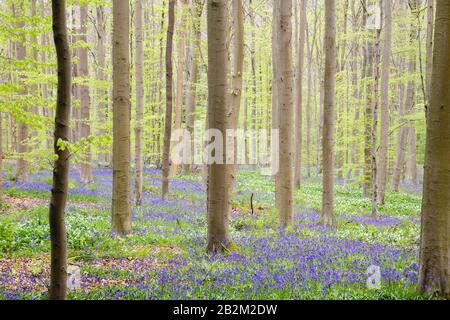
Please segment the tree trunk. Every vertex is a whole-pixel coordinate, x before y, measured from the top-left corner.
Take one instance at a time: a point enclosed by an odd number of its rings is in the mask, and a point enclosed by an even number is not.
[[[226,0],[208,0],[207,21],[208,49],[208,127],[219,130],[224,138],[226,135],[226,129],[230,128],[232,122],[231,116],[228,112],[229,95],[227,74],[228,62],[227,37],[228,33],[228,13]],[[232,166],[224,163],[227,158],[227,151],[224,147],[223,158],[218,160],[223,164],[215,162],[210,164],[208,170],[208,197],[207,201],[208,229],[208,241],[207,250],[211,253],[219,253],[229,248],[230,244],[229,232],[228,228],[229,224],[229,210],[231,205],[230,188],[230,175]]]
[[[403,118],[405,114],[406,104],[406,98],[403,98],[405,89],[403,84],[400,85],[400,95],[399,99],[400,101],[397,119],[397,126],[402,126],[397,129],[397,149],[396,158],[394,166],[391,184],[392,191],[398,192],[405,159],[406,151],[407,131],[404,126],[404,122],[405,122]]]
[[[333,178],[334,158],[334,140],[336,92],[335,94],[336,80],[336,13],[335,0],[329,0],[325,2],[325,38],[324,42],[325,48],[325,63],[324,86],[324,101],[323,124],[323,186],[322,209],[322,222],[325,226],[334,227],[335,223],[335,218],[333,212],[334,195],[333,190],[334,182]]]
[[[255,7],[252,0],[249,0],[249,13],[248,13],[251,26],[251,37],[250,54],[252,79],[251,102],[251,115],[250,120],[251,134],[249,137],[249,163],[254,170],[257,164],[257,139],[258,137],[256,132],[257,104],[257,97],[258,93],[257,89],[257,76],[256,72],[257,68],[256,53],[256,34],[255,11]]]
[[[201,19],[203,8],[202,9],[203,3],[199,0],[194,0],[193,7],[193,27],[192,25],[193,37],[191,47],[191,52],[189,64],[189,74],[190,78],[189,85],[189,89],[186,104],[186,127],[192,139],[194,134],[194,130],[196,109],[197,87],[199,79],[198,61],[201,42]],[[184,164],[184,172],[189,175],[191,168],[191,164]],[[193,154],[194,145],[194,141],[191,139],[191,146],[185,146],[191,149],[191,154]]]
[[[16,181],[22,181],[26,180],[27,176],[28,167],[28,163],[25,159],[25,155],[28,151],[28,145],[27,141],[29,133],[28,132],[28,124],[22,121],[20,121],[18,125],[18,146],[17,150],[19,154],[17,162]],[[20,20],[16,22],[16,27],[19,31],[20,36],[20,40],[16,42],[16,50],[17,58],[20,62],[26,58],[25,37],[25,22]],[[23,0],[21,0],[17,6],[17,12],[15,12],[19,18],[25,16],[25,4]],[[27,92],[24,82],[20,84],[24,87],[20,90],[20,94],[25,95]],[[21,82],[23,82],[23,77],[21,77]],[[28,107],[24,109],[27,111]]]
[[[113,183],[112,206],[112,229],[120,234],[125,234],[131,232],[131,210],[130,187],[130,116],[131,112],[130,107],[130,51],[129,18],[130,10],[128,1],[117,0],[113,0],[113,48],[112,52],[113,72]]]
[[[101,6],[97,6],[97,59],[98,65],[97,76],[99,81],[106,81],[105,72],[105,60],[106,56],[105,49],[106,27],[106,18],[105,7]],[[98,122],[97,124],[99,127],[99,135],[102,136],[106,134],[106,117],[108,106],[107,98],[108,92],[103,87],[97,88],[97,93],[99,97],[97,113]],[[100,165],[106,166],[109,162],[109,155],[108,151],[102,150],[100,148],[98,155],[98,160]]]
[[[90,126],[90,96],[88,79],[89,75],[88,68],[88,53],[87,48],[79,48],[79,76],[83,78],[83,84],[79,87],[80,93],[80,139],[87,139],[87,143],[85,153],[82,158],[81,169],[81,181],[84,183],[89,183],[93,181],[91,162],[91,147],[88,139],[91,133]],[[88,12],[88,4],[83,4],[80,9],[80,20],[81,26],[79,39],[87,44],[87,34]]]
[[[51,252],[51,274],[49,298],[53,300],[60,300],[65,299],[67,288],[67,239],[64,216],[68,192],[69,172],[69,159],[70,155],[68,147],[62,148],[59,145],[60,141],[68,141],[69,135],[71,100],[71,57],[67,33],[66,18],[66,0],[52,0],[52,8],[53,34],[57,57],[57,67],[58,81],[54,137],[54,152],[58,156],[54,164],[53,175],[53,183],[51,194],[49,213]]]
[[[380,147],[379,156],[378,181],[378,203],[383,204],[385,199],[385,194],[387,182],[388,157],[389,143],[389,90],[390,70],[390,66],[392,34],[392,4],[391,0],[384,0],[384,14],[385,26],[382,58],[381,83],[381,126]]]
[[[450,298],[449,243],[450,181],[450,140],[449,136],[450,128],[450,15],[450,0],[438,0],[436,10],[436,23],[434,36],[433,65],[429,108],[428,108],[424,182],[422,209],[421,238],[419,278],[418,288],[420,292]]]
[[[175,120],[174,129],[176,130],[181,129],[182,124],[184,83],[184,79],[186,63],[186,41],[187,17],[188,13],[189,1],[187,0],[181,0],[181,14],[180,21],[177,27],[178,42],[177,43],[177,56],[178,60],[177,65],[176,90],[175,97]],[[173,162],[171,168],[170,172],[170,176],[174,176],[178,174],[179,168],[178,163]]]
[[[292,61],[292,0],[275,0],[279,9],[279,14],[276,21],[277,42],[278,58],[277,65],[279,69],[277,76],[278,102],[279,140],[279,181],[276,186],[276,192],[278,196],[277,206],[281,227],[284,228],[292,224],[293,206],[293,165],[292,149],[293,101],[293,85],[294,71]]]
[[[168,200],[169,192],[170,155],[170,141],[172,129],[172,116],[173,94],[173,78],[172,57],[173,39],[175,16],[175,0],[169,0],[169,6],[168,19],[169,19],[167,31],[166,46],[166,53],[165,57],[166,63],[166,105],[165,118],[164,141],[163,150],[162,173],[162,200]]]
[[[295,119],[296,122],[295,127],[295,152],[294,175],[294,186],[299,189],[301,181],[302,147],[302,141],[303,137],[302,128],[303,89],[303,75],[304,55],[306,23],[306,0],[301,0],[300,9],[300,22],[299,33],[297,65],[296,86],[296,96]]]
[[[143,28],[142,24],[143,16],[142,4],[141,0],[135,0],[135,43],[136,47],[135,66],[136,96],[136,115],[135,138],[135,199],[136,205],[141,205],[142,200],[143,176],[142,141],[143,143],[142,132],[143,110],[144,103],[143,74],[143,61],[144,57],[143,52]]]
[[[279,62],[278,53],[278,34],[277,21],[279,21],[279,2],[273,1],[272,30],[272,98],[272,108],[271,112],[272,130],[279,130],[278,107],[278,85],[279,69],[278,60]],[[272,134],[272,146],[271,151],[272,159],[272,163],[275,161],[279,161],[279,155],[276,151],[275,146],[280,141],[275,141]],[[244,115],[244,131],[247,132],[247,111],[248,99],[246,99]],[[279,170],[273,172],[276,188],[275,186],[276,190],[280,188],[279,183]],[[276,191],[275,196],[276,208],[280,207],[279,206],[279,195]],[[246,157],[246,163],[248,163],[247,158],[247,142],[245,147]]]
[[[406,162],[405,176],[406,180],[415,184],[419,183],[418,182],[416,152],[416,130],[414,122],[410,121],[410,126],[406,127],[407,132],[408,150]],[[411,115],[415,113],[416,101],[416,80],[412,80],[408,82],[406,109],[406,114]],[[418,8],[418,0],[410,0],[411,14],[411,34],[410,39],[411,47],[417,40],[419,26],[417,26],[415,22]],[[410,74],[415,74],[417,66],[415,46],[411,51],[409,63],[409,70]]]
[[[374,97],[372,92],[373,88],[368,80],[373,77],[374,57],[374,47],[372,43],[370,43],[371,39],[369,39],[366,50],[364,60],[365,79],[367,83],[366,86],[366,106],[365,111],[364,134],[364,151],[363,196],[370,198],[372,195],[372,189],[373,185],[372,178],[372,138],[373,114],[373,105]]]
[[[372,133],[372,148],[371,152],[372,158],[372,173],[371,177],[372,185],[372,203],[371,218],[374,219],[377,217],[378,191],[377,168],[378,170],[377,161],[377,129],[378,125],[379,93],[380,66],[380,36],[381,30],[376,30],[375,56],[374,63],[375,70],[374,85],[373,89],[374,97],[373,110]]]
[[[244,69],[244,23],[243,0],[232,0],[233,34],[233,40],[232,44],[233,48],[233,64],[231,90],[232,88],[231,97],[230,111],[231,115],[231,127],[234,131],[238,128],[239,118],[242,96],[243,71]],[[231,168],[230,187],[230,192],[234,190],[238,158],[238,145],[237,147],[238,140],[236,136],[234,136],[233,151],[233,164]]]

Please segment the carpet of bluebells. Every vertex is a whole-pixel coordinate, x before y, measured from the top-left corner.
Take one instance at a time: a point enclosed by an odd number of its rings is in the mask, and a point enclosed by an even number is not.
[[[153,168],[145,169],[143,205],[132,209],[133,232],[124,238],[110,232],[110,207],[112,176],[112,169],[94,169],[95,182],[87,185],[81,184],[77,170],[71,170],[70,193],[66,215],[70,264],[81,267],[81,288],[69,292],[69,299],[412,299],[421,298],[415,292],[418,269],[417,261],[419,230],[420,186],[407,186],[399,193],[389,193],[377,219],[370,219],[370,200],[362,198],[360,188],[354,183],[337,181],[335,205],[338,225],[335,230],[324,229],[320,223],[321,185],[313,180],[307,181],[295,195],[295,213],[293,226],[284,231],[280,230],[274,207],[274,183],[270,178],[251,171],[240,171],[234,196],[230,225],[231,236],[236,250],[222,256],[209,256],[206,252],[206,199],[201,175],[181,176],[170,181],[171,197],[167,202],[160,199],[161,172]],[[51,172],[39,171],[30,175],[27,182],[4,181],[4,192],[8,198],[30,201],[30,205],[17,206],[6,201],[0,212],[0,299],[45,299],[49,281],[49,251],[48,202],[51,185]],[[379,266],[381,274],[381,285],[377,288],[368,287],[367,268],[372,265]],[[250,197],[253,192],[254,213],[250,211]]]

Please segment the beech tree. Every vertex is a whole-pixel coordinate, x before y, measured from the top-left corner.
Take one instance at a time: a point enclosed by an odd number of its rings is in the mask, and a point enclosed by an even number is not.
[[[391,52],[392,30],[392,0],[383,0],[384,8],[384,37],[382,53],[381,80],[381,133],[379,155],[378,179],[377,183],[378,187],[378,195],[377,199],[378,203],[384,203],[387,180],[388,161],[389,141],[389,124],[390,120],[389,103],[389,94],[390,68]]]
[[[89,84],[87,82],[89,74],[88,67],[88,51],[86,47],[78,49],[80,59],[78,68],[79,76],[83,78],[83,84],[79,86],[80,94],[80,139],[86,139],[86,148],[85,155],[82,160],[81,167],[81,179],[85,184],[93,181],[91,162],[91,147],[88,139],[91,133],[90,118],[90,95]],[[80,8],[80,32],[79,39],[87,44],[87,34],[88,12],[88,4],[83,4]]]
[[[51,273],[49,298],[55,300],[60,300],[65,299],[67,288],[67,237],[64,217],[68,193],[69,171],[69,160],[70,154],[69,149],[65,144],[69,138],[69,128],[71,105],[71,57],[67,33],[66,14],[66,0],[52,0],[52,21],[53,35],[57,58],[58,84],[55,117],[54,142],[54,153],[58,156],[54,162],[53,175],[53,183],[52,187],[49,213],[51,252]]]
[[[168,23],[166,43],[166,52],[165,56],[166,70],[166,106],[165,115],[164,138],[163,150],[162,169],[162,200],[168,200],[169,194],[169,185],[170,163],[170,143],[172,128],[172,117],[173,95],[173,77],[172,56],[173,38],[175,18],[175,0],[169,0]]]
[[[436,2],[436,24],[434,33],[433,56],[433,62],[430,97],[427,120],[427,131],[424,172],[424,183],[421,219],[422,223],[421,231],[419,281],[418,286],[419,292],[450,298],[449,241],[450,182],[450,139],[449,135],[450,127],[450,0],[441,0]]]
[[[293,206],[293,175],[292,168],[293,156],[292,129],[293,107],[293,87],[294,69],[292,63],[292,0],[275,0],[274,7],[277,6],[279,10],[279,14],[275,15],[278,19],[274,21],[277,35],[277,62],[276,67],[280,69],[276,74],[277,89],[278,91],[277,100],[279,136],[279,160],[280,166],[278,176],[279,181],[276,185],[277,201],[277,208],[281,227],[284,228],[292,224]]]
[[[303,104],[303,88],[304,62],[306,23],[306,0],[300,0],[300,22],[298,39],[298,44],[296,76],[296,96],[295,117],[296,121],[295,126],[295,152],[294,175],[294,184],[297,188],[300,187],[301,172],[302,166],[302,145],[303,134],[302,129],[303,127],[302,122],[303,110],[302,112]]]
[[[231,128],[232,119],[231,115],[228,111],[230,101],[229,96],[227,71],[228,66],[227,47],[228,19],[227,0],[208,0],[207,5],[208,62],[208,128],[213,128],[218,130],[225,138],[227,129]],[[226,164],[227,154],[226,148],[224,147],[223,158],[208,165],[207,202],[208,238],[207,251],[213,253],[218,253],[226,251],[230,246],[229,226],[230,204],[230,176],[232,165]]]
[[[334,157],[334,141],[336,92],[335,94],[336,78],[336,11],[335,0],[328,0],[325,4],[325,37],[324,41],[325,51],[324,99],[323,130],[323,144],[322,148],[323,152],[323,190],[321,218],[324,225],[332,228],[335,224],[335,218],[333,213],[334,195],[334,183],[333,179]]]
[[[131,114],[130,107],[130,50],[129,16],[130,10],[128,1],[117,0],[113,0],[113,48],[112,52],[113,70],[113,148],[112,152],[113,158],[113,180],[112,203],[112,229],[120,234],[130,233],[131,229],[131,208],[130,185],[130,118]]]
[[[28,171],[28,163],[25,158],[28,148],[27,140],[29,134],[28,125],[25,119],[19,120],[18,130],[18,146],[17,150],[19,154],[19,158],[18,158],[17,162],[16,181],[22,181],[26,180]],[[15,42],[17,59],[20,61],[26,59],[27,54],[25,44],[25,22],[19,19],[16,23],[16,28],[20,30],[20,40]],[[25,0],[19,0],[16,5],[12,5],[16,8],[14,11],[15,15],[20,16],[25,15]],[[26,96],[27,89],[23,81],[22,83],[21,94]],[[21,76],[22,81],[25,76]]]
[[[143,144],[142,133],[143,109],[144,105],[143,72],[143,30],[142,25],[143,13],[141,0],[135,0],[135,14],[136,18],[135,25],[136,48],[135,63],[136,98],[136,115],[135,138],[135,200],[137,205],[140,205],[142,201],[143,175],[142,142]]]

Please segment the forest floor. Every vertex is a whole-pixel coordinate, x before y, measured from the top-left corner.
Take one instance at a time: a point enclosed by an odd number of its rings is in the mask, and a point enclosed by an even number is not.
[[[321,200],[321,184],[313,179],[305,180],[300,191],[296,191],[294,225],[285,231],[280,231],[274,207],[274,184],[271,178],[252,171],[239,171],[230,224],[231,237],[238,250],[224,256],[207,256],[206,251],[206,198],[200,175],[182,176],[171,180],[171,198],[168,202],[160,199],[161,174],[159,170],[150,168],[144,172],[144,199],[141,207],[132,207],[133,232],[124,238],[110,232],[110,207],[112,176],[111,169],[94,169],[94,182],[88,185],[81,184],[77,170],[71,170],[69,203],[66,212],[69,264],[81,267],[81,288],[68,292],[71,299],[422,299],[415,292],[418,268],[417,259],[420,224],[421,186],[403,185],[400,193],[389,193],[377,219],[370,219],[370,200],[362,197],[359,186],[338,181],[335,190],[335,209],[338,225],[335,230],[326,230],[319,224]],[[45,297],[49,281],[49,250],[48,201],[50,197],[51,173],[46,170],[29,175],[28,182],[4,182],[6,201],[0,211],[0,299],[40,299]],[[381,285],[377,288],[368,287],[368,268],[372,265],[379,267],[381,272]],[[253,192],[254,213],[250,212],[250,198]]]

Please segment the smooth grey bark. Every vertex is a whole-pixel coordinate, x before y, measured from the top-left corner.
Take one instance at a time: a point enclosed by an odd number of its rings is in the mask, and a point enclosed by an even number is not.
[[[131,231],[130,163],[130,121],[131,116],[130,93],[130,29],[129,25],[130,13],[129,1],[113,0],[113,37],[112,41],[113,45],[112,55],[113,71],[113,179],[112,202],[112,229],[120,234],[125,234]]]
[[[333,179],[334,157],[335,112],[336,98],[336,42],[336,9],[335,0],[329,0],[325,2],[325,37],[324,41],[325,53],[324,95],[323,128],[323,148],[323,183],[322,206],[321,218],[324,225],[328,227],[334,227],[336,222],[333,211],[334,201],[334,183]]]
[[[208,59],[208,128],[213,128],[219,130],[224,138],[227,130],[231,127],[232,120],[228,110],[230,101],[228,87],[228,62],[227,37],[229,29],[228,24],[228,12],[226,0],[208,0],[207,11]],[[231,243],[229,233],[229,217],[231,205],[230,176],[232,165],[226,164],[224,159],[227,159],[227,151],[224,147],[223,158],[218,161],[223,163],[213,162],[208,167],[207,200],[208,239],[207,250],[211,253],[218,253],[226,251],[230,248]]]
[[[450,238],[449,234],[450,208],[450,84],[450,0],[439,0],[436,4],[436,23],[434,36],[433,65],[430,98],[427,120],[427,132],[425,156],[423,196],[421,222],[421,236],[418,291],[422,293],[450,298],[450,273],[449,256]]]

